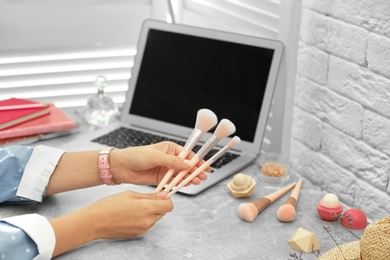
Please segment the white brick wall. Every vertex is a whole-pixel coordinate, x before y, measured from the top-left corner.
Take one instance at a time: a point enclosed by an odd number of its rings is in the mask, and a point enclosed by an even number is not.
[[[390,214],[390,2],[382,0],[365,1],[357,0],[333,0],[327,1],[303,0],[295,98],[291,153],[291,160],[295,171],[314,184],[322,187],[325,191],[337,194],[342,201],[349,206],[362,209],[370,219],[375,220]]]

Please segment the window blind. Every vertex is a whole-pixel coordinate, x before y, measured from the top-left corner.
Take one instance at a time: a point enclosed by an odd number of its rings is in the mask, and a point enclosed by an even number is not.
[[[73,107],[85,105],[89,97],[97,92],[93,82],[98,75],[103,75],[108,79],[109,85],[106,90],[114,99],[115,103],[123,103],[129,79],[139,32],[142,23],[145,19],[158,16],[160,12],[166,12],[157,6],[163,1],[141,0],[93,0],[89,1],[65,0],[52,1],[48,0],[22,0],[18,1],[0,1],[0,34],[3,38],[0,42],[0,100],[13,97],[22,98],[27,98],[43,102],[50,102],[59,107]]]
[[[278,30],[280,15],[280,1],[276,0],[272,1],[268,0],[227,0],[184,0],[183,12],[181,15],[182,22],[184,23],[224,30],[255,36],[267,37],[276,39],[278,36]]]
[[[100,51],[89,51],[74,53],[38,54],[4,58],[0,58],[0,100],[13,97],[33,99],[42,102],[49,102],[54,104],[59,107],[71,107],[84,106],[88,98],[97,92],[94,82],[95,78],[99,75],[105,76],[109,82],[106,92],[113,97],[116,103],[123,103],[126,90],[135,53],[135,49],[126,49],[128,50]]]

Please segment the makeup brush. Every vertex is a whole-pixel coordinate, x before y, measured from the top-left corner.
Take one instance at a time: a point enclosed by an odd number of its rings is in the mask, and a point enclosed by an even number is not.
[[[258,199],[252,202],[246,203],[241,203],[238,208],[239,216],[245,221],[249,222],[253,222],[259,213],[263,211],[264,209],[282,196],[287,192],[293,188],[295,187],[296,183],[292,183],[275,192]]]
[[[203,134],[209,130],[216,125],[218,121],[215,113],[208,109],[201,109],[197,111],[197,116],[195,126],[187,141],[179,155],[180,157],[185,158],[187,157],[199,140]],[[160,182],[155,191],[156,192],[160,192],[172,176],[175,170],[176,169],[170,169],[164,176],[164,178]]]
[[[222,119],[218,125],[217,126],[213,134],[199,150],[190,161],[194,167],[220,140],[234,133],[236,129],[235,126],[230,120],[226,119]],[[178,173],[178,174],[165,189],[164,191],[169,192],[171,191],[173,187],[175,187],[179,182],[190,170],[191,169],[187,170],[184,170]]]
[[[280,206],[277,212],[277,217],[279,221],[284,222],[291,222],[295,219],[296,215],[296,206],[301,188],[302,184],[302,178],[300,178],[297,183],[295,187],[291,193],[290,197],[289,197],[284,205]]]
[[[174,194],[188,183],[194,178],[207,168],[209,166],[217,160],[230,149],[236,145],[241,141],[239,137],[235,136],[230,140],[228,144],[221,149],[210,158],[204,163],[182,182],[177,186],[175,187],[168,193],[167,198],[171,197]]]

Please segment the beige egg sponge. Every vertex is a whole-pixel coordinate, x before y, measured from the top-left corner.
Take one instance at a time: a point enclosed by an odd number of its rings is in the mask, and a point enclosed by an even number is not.
[[[252,196],[256,186],[256,183],[254,179],[250,176],[243,173],[237,173],[233,178],[227,185],[227,186],[231,192],[233,197],[238,198],[247,198]]]

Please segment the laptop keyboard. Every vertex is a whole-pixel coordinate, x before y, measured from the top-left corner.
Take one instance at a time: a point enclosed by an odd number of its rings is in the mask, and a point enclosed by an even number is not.
[[[131,146],[136,146],[147,145],[156,143],[164,141],[171,141],[183,146],[185,145],[185,142],[175,139],[165,137],[137,130],[121,127],[119,128],[99,137],[92,140],[92,142],[100,143],[104,145],[121,149]],[[233,153],[229,152],[224,153],[218,160],[211,165],[212,168],[219,168],[240,156],[241,155]],[[212,149],[204,158],[204,160],[207,160],[215,154],[219,149]],[[201,147],[200,145],[196,145],[193,150],[196,153]]]

